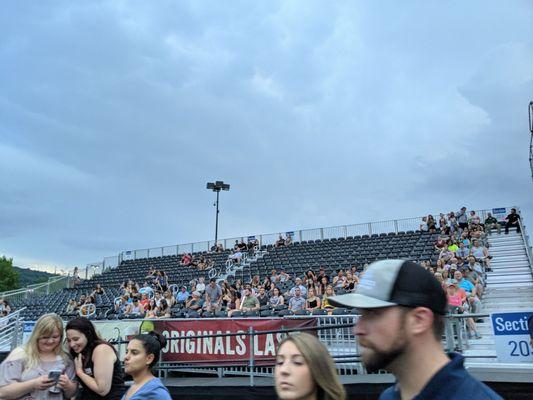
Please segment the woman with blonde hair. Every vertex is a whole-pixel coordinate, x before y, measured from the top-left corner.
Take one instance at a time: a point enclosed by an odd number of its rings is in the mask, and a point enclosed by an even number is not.
[[[278,347],[274,374],[276,392],[280,400],[299,399],[304,400],[346,400],[345,390],[340,381],[333,360],[324,344],[319,341],[316,337],[308,333],[296,333],[285,338]]]
[[[14,349],[0,366],[0,399],[37,399],[41,400],[71,398],[77,390],[77,383],[73,380],[76,376],[73,362],[62,347],[63,339],[63,324],[61,318],[56,314],[45,314],[38,319],[27,343],[23,346]]]

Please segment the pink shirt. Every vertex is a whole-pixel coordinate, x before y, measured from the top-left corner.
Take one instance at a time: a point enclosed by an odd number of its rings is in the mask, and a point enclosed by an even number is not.
[[[449,305],[456,307],[460,307],[462,304],[462,299],[460,295],[456,294],[452,296],[448,295],[448,301]]]

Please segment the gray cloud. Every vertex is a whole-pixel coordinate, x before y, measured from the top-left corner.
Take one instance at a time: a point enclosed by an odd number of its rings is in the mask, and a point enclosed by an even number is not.
[[[104,2],[76,3],[59,1],[44,3],[7,3],[0,18],[0,224],[1,252],[28,260],[45,260],[65,265],[84,264],[122,250],[210,239],[213,234],[213,194],[205,190],[207,180],[224,179],[232,184],[232,190],[222,195],[221,234],[225,236],[361,222],[455,209],[463,204],[476,208],[516,204],[533,216],[533,204],[527,159],[527,105],[533,92],[531,6],[524,0],[511,8],[497,2],[441,3],[416,1],[411,3],[335,2],[172,2],[142,3]]]

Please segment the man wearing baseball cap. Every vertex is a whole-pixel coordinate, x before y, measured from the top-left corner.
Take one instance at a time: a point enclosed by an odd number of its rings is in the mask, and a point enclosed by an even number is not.
[[[470,400],[493,399],[502,399],[495,392],[471,376],[463,366],[464,359],[461,355],[454,353],[446,354],[443,349],[441,340],[444,329],[444,318],[447,308],[447,298],[442,287],[432,274],[414,262],[401,260],[383,260],[370,264],[354,292],[328,298],[329,302],[336,306],[358,309],[360,316],[354,328],[354,333],[358,339],[358,346],[364,365],[369,373],[384,369],[396,375],[397,383],[383,392],[379,400],[406,399],[466,399]]]

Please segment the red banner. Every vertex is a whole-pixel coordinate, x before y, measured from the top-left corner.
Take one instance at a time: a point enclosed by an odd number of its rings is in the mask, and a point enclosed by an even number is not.
[[[316,326],[316,318],[288,319],[231,319],[182,320],[167,321],[163,320],[154,321],[155,329],[160,332],[169,340],[166,347],[162,351],[162,361],[193,363],[244,365],[248,363],[251,351],[253,351],[255,364],[260,365],[274,360],[277,347],[286,334],[282,333],[272,333],[255,335],[253,349],[250,348],[250,338],[247,334],[250,327],[257,331],[267,331],[291,328],[300,328]],[[225,334],[240,334],[241,335],[189,339],[190,336]]]

